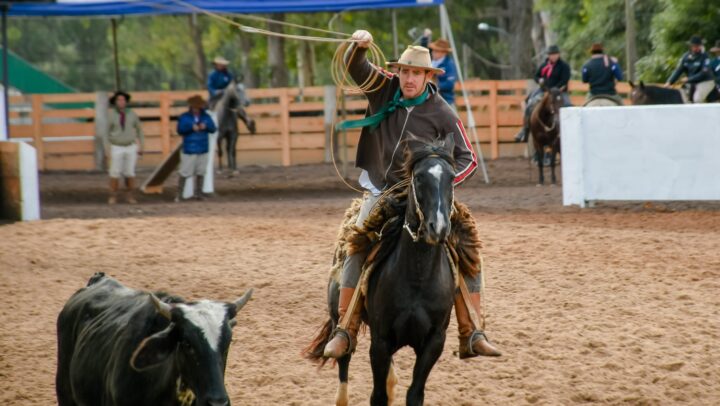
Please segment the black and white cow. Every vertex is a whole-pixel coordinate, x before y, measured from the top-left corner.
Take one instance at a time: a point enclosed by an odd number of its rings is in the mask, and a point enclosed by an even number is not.
[[[113,278],[97,272],[86,285],[68,300],[58,318],[58,366],[56,378],[56,387],[59,405],[155,406],[180,404],[178,393],[184,388],[190,389],[195,397],[194,406],[222,406],[230,404],[224,384],[224,376],[228,351],[237,312],[246,304],[252,293],[252,288],[234,303],[210,301],[186,302],[179,298],[163,294],[154,294],[128,288]]]

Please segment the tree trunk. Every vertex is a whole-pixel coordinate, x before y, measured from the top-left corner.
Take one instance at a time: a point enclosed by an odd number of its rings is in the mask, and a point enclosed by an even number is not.
[[[513,69],[504,71],[505,79],[519,79],[529,77],[533,74],[534,64],[532,59],[533,49],[532,34],[531,34],[533,18],[533,2],[525,0],[507,0],[507,9],[513,13],[509,19],[510,45],[510,57],[509,61]]]
[[[207,81],[207,70],[206,57],[203,46],[202,39],[202,30],[199,26],[197,18],[197,15],[193,14],[188,16],[190,34],[196,56],[196,60],[193,69],[193,75],[198,82],[200,87],[205,88]]]
[[[251,51],[254,45],[252,34],[240,33],[239,38],[240,47],[242,51],[241,56],[241,69],[240,71],[243,77],[243,83],[248,88],[257,88],[259,84],[259,79],[257,74],[253,71],[250,56]]]
[[[287,87],[289,82],[287,67],[285,62],[284,45],[284,39],[280,37],[268,36],[268,62],[270,78],[270,87],[274,88],[279,87]],[[281,25],[273,23],[268,23],[268,30],[276,32],[283,32],[283,28]],[[271,15],[271,19],[284,21],[284,13],[276,13]]]

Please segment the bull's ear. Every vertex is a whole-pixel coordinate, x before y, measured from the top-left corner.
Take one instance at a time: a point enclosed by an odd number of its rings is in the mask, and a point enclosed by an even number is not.
[[[173,353],[177,345],[177,338],[175,324],[171,323],[166,329],[144,339],[134,352],[130,360],[130,366],[137,371],[142,371],[157,365],[168,359]]]

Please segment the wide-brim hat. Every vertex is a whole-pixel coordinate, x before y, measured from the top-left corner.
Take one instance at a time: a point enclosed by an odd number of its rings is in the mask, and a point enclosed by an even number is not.
[[[692,36],[688,42],[687,44],[689,45],[693,45],[700,46],[704,44],[704,40],[701,37],[697,36]]]
[[[428,48],[434,51],[438,51],[443,52],[450,53],[453,51],[451,47],[449,42],[445,39],[441,38],[429,44]]]
[[[710,48],[710,52],[716,53],[714,52],[720,52],[720,40],[717,40],[712,48]]]
[[[555,54],[559,54],[560,52],[560,48],[556,45],[551,45],[547,48],[546,52],[548,55]]]
[[[201,95],[195,95],[187,99],[187,102],[190,108],[199,108],[201,109],[206,107],[206,102]]]
[[[604,50],[603,44],[599,42],[595,43],[593,43],[590,49],[591,54],[592,53],[597,52],[603,52]]]
[[[221,56],[218,56],[213,59],[213,64],[225,65],[226,66],[230,64],[230,63],[228,60]]]
[[[111,105],[115,105],[118,96],[124,96],[127,102],[129,102],[131,98],[130,94],[124,91],[120,90],[118,90],[110,97],[109,101]]]
[[[403,52],[397,62],[388,62],[386,63],[388,67],[397,67],[401,68],[404,67],[416,69],[421,69],[441,74],[445,72],[443,69],[433,67],[431,63],[430,51],[426,47],[411,45]]]

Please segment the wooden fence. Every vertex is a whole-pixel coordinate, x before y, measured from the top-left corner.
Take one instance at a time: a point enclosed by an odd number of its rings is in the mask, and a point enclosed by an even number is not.
[[[241,122],[241,133],[237,146],[238,162],[242,165],[286,165],[327,162],[329,158],[327,128],[326,103],[335,103],[325,98],[327,89],[319,86],[301,90],[297,88],[251,89],[247,92],[252,103],[247,112],[257,123],[257,134],[251,136]],[[39,170],[90,170],[102,168],[101,144],[96,135],[96,127],[101,125],[101,117],[107,107],[107,93],[80,93],[13,96],[10,100],[10,139],[28,141],[37,149]],[[514,143],[513,138],[522,124],[521,105],[525,97],[528,82],[524,80],[512,81],[489,81],[471,80],[466,83],[475,123],[484,156],[491,159],[509,156],[518,156],[524,154],[524,145]],[[185,100],[193,94],[207,95],[205,91],[170,91],[166,92],[133,92],[131,106],[141,119],[146,140],[145,153],[139,163],[140,167],[153,167],[160,163],[180,139],[175,133],[177,116],[186,110]],[[344,102],[348,119],[360,118],[367,104],[361,95],[347,95]],[[347,133],[346,144],[335,144],[346,149],[337,156],[353,158],[360,130],[352,130]],[[580,82],[571,82],[571,98],[574,104],[582,105],[588,87]],[[458,90],[456,99],[461,120],[468,124],[464,100]],[[626,94],[630,91],[628,84],[618,84],[620,94]]]

